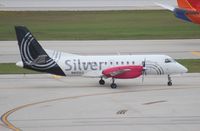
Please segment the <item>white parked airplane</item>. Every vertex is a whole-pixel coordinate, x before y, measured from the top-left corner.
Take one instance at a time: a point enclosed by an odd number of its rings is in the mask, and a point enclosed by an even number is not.
[[[19,48],[20,52],[22,61],[18,62],[16,65],[24,68],[33,70],[43,72],[64,76],[74,76],[93,77],[100,78],[99,84],[104,86],[105,82],[103,79],[112,78],[111,88],[116,88],[115,79],[131,79],[146,75],[168,75],[168,85],[171,86],[172,82],[170,75],[175,74],[186,73],[188,70],[183,66],[170,57],[165,55],[118,55],[96,56],[86,56],[71,54],[43,49],[36,39],[35,39],[31,33],[26,27],[22,26],[17,26],[15,27]]]

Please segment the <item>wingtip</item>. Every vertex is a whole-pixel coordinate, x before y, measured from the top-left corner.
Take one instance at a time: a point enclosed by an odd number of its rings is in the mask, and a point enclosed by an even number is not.
[[[154,4],[161,7],[171,11],[174,11],[175,7],[168,5],[163,4],[155,2],[154,3]]]

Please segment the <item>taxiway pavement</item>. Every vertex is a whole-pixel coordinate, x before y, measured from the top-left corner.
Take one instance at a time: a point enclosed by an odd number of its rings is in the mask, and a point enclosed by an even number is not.
[[[16,131],[24,130],[29,131],[50,131],[61,130],[86,131],[95,130],[103,131],[112,130],[119,131],[123,130],[132,131],[133,129],[143,131],[150,131],[148,130],[158,131],[162,130],[169,131],[173,130],[184,131],[198,131],[200,127],[200,104],[199,100],[200,96],[200,74],[192,74],[178,75],[172,77],[174,85],[173,87],[166,86],[167,76],[147,76],[143,85],[141,78],[128,80],[116,80],[119,87],[117,90],[110,89],[109,85],[111,81],[107,80],[107,84],[103,86],[98,85],[98,79],[80,78],[66,78],[48,75],[40,75],[0,75],[0,116],[1,114],[0,130],[5,131],[11,130]],[[200,40],[152,40],[134,41],[130,40],[126,41],[41,41],[42,46],[49,49],[62,51],[71,53],[87,55],[125,54],[166,54],[176,58],[199,58]],[[16,41],[0,41],[0,62],[15,62],[20,60],[18,48]]]
[[[57,1],[53,0],[27,0],[0,0],[0,10],[3,11],[47,11],[51,10],[61,11],[65,11],[84,10],[136,10],[141,9],[139,10],[150,9],[162,9],[161,7],[157,6],[156,6],[155,2],[164,3],[163,2],[162,0],[72,0],[61,0]],[[164,2],[166,5],[167,4],[172,5],[176,5],[176,1],[174,0],[169,0]]]
[[[121,54],[165,54],[170,56],[176,59],[199,59],[200,57],[200,39],[181,39],[179,40],[121,40],[89,41],[40,41],[41,44],[44,48],[54,50],[61,51],[69,53],[73,53],[83,55],[96,55]],[[3,63],[16,62],[20,60],[19,49],[16,41],[0,41],[0,63]]]
[[[111,80],[107,80],[105,86],[98,85],[98,79],[80,78],[66,78],[39,74],[41,75],[0,75],[0,114],[1,118],[0,127],[0,131],[8,131],[12,129],[14,131],[52,131],[59,130],[82,131],[120,131],[124,130],[129,131],[137,130],[142,131],[161,131],[159,130],[169,131],[173,130],[180,131],[199,131],[200,127],[200,85],[200,74],[188,74],[172,76],[174,85],[171,87],[166,86],[167,79],[166,76],[147,76],[144,83],[141,82],[141,78],[129,80],[117,80],[119,88],[113,90],[109,86]]]

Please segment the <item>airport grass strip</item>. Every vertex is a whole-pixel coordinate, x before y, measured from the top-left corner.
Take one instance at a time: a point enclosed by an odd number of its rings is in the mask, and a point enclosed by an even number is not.
[[[37,72],[21,68],[16,66],[15,63],[1,63],[0,66],[0,74],[37,74],[40,72]],[[184,65],[184,66],[188,68],[190,74],[191,73],[200,73],[200,59],[181,59],[176,61],[178,62]]]
[[[32,11],[34,12],[28,11],[13,12],[11,11],[0,11],[0,40],[16,40],[14,28],[15,25],[24,25],[28,27],[36,37],[40,40],[116,40],[145,39],[177,39],[200,38],[200,26],[196,25],[192,23],[182,21],[174,17],[174,16],[171,12],[163,10],[135,10],[133,11]]]
[[[34,74],[38,73],[37,74],[41,72],[38,72],[22,68],[21,68],[15,65],[17,64],[13,63],[1,63],[0,66],[0,74]]]
[[[200,59],[180,59],[176,61],[178,62],[186,67],[189,71],[189,73],[200,73]]]

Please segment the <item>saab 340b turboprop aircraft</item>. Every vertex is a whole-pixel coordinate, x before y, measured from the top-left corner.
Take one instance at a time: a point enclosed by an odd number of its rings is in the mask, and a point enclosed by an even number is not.
[[[158,4],[156,5],[162,6],[162,7],[167,9],[173,12],[176,17],[185,21],[191,22],[196,24],[200,24],[200,0],[177,0],[178,6],[178,8],[167,5],[161,4],[156,3]]]
[[[62,76],[72,76],[93,77],[100,78],[99,84],[104,86],[105,82],[103,79],[112,78],[111,88],[117,88],[117,85],[115,83],[115,79],[131,79],[146,75],[168,75],[168,85],[171,86],[172,82],[170,75],[173,74],[178,74],[187,72],[187,69],[183,66],[170,57],[165,55],[118,55],[96,56],[86,56],[71,54],[55,51],[44,49],[41,46],[31,33],[26,27],[22,26],[16,26],[15,28],[22,61],[16,63],[16,65],[24,68],[33,70],[43,72],[49,73]]]

